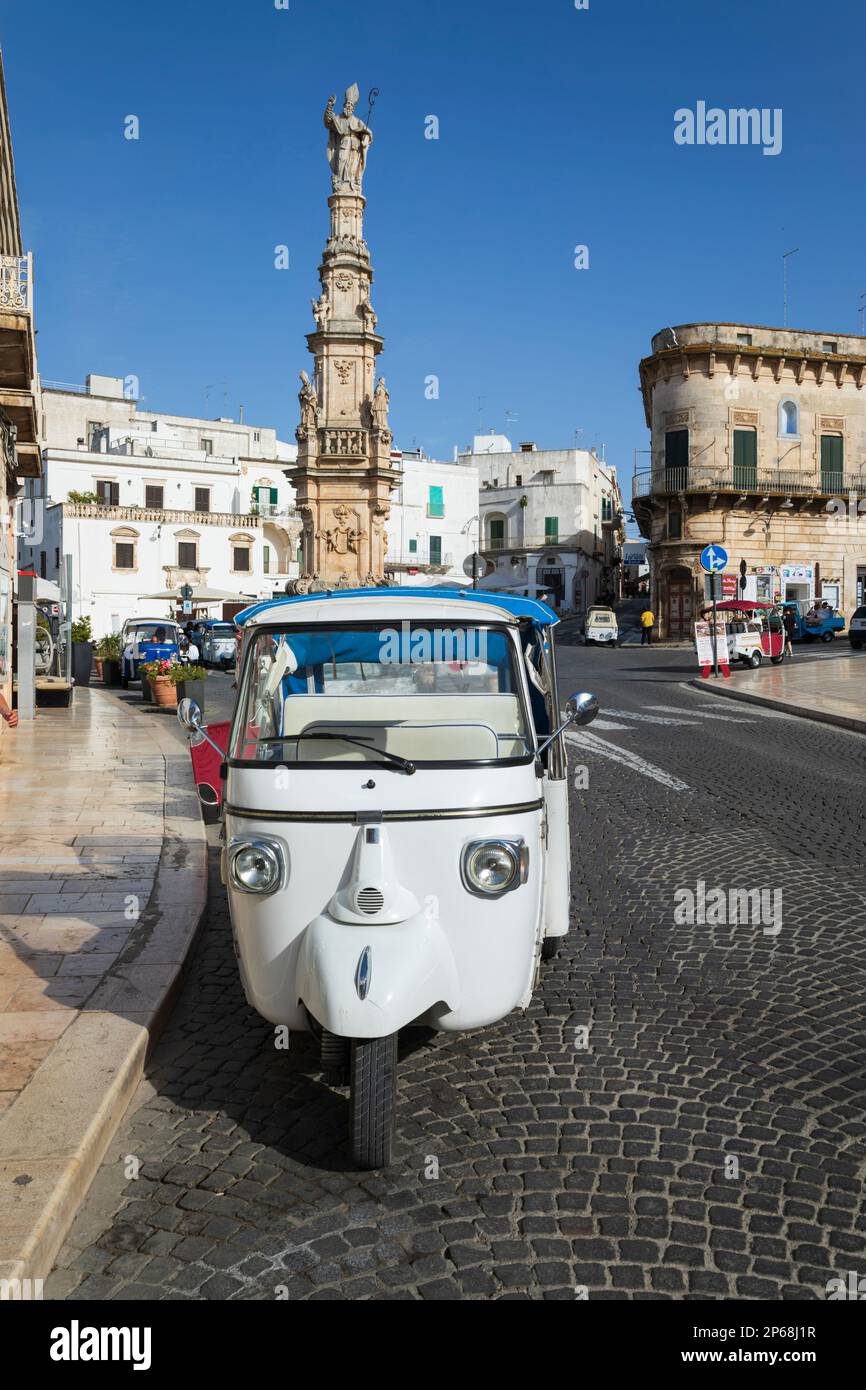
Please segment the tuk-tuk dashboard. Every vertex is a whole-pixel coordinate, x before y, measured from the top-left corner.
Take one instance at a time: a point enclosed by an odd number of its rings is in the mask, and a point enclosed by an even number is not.
[[[533,758],[533,729],[516,632],[496,625],[457,624],[434,626],[415,620],[394,626],[375,622],[262,629],[248,635],[228,762],[242,767],[280,763],[309,766],[368,763],[402,759],[429,766],[526,762]]]

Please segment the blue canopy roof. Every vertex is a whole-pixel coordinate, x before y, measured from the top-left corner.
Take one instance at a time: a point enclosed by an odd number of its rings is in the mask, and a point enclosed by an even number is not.
[[[254,604],[238,613],[233,620],[238,626],[265,612],[278,616],[278,611],[292,605],[358,596],[383,599],[406,597],[443,601],[466,599],[502,609],[517,617],[526,617],[538,625],[551,626],[559,622],[556,612],[541,601],[508,593],[467,589],[443,588],[426,588],[411,586],[384,586],[372,588],[341,589],[295,596],[287,596]]]

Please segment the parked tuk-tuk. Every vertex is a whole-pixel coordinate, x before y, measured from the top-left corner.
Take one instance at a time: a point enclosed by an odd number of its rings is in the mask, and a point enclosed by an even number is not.
[[[137,680],[140,663],[159,659],[180,660],[189,646],[175,621],[159,618],[134,618],[126,620],[121,629],[121,681],[123,688],[128,688],[130,681]]]
[[[412,1023],[450,1031],[474,1030],[528,1006],[539,968],[568,930],[570,864],[565,729],[594,719],[599,703],[588,693],[573,695],[560,713],[554,658],[555,612],[534,599],[496,593],[395,587],[314,594],[254,604],[235,618],[244,631],[238,698],[227,747],[212,743],[223,761],[223,868],[242,980],[249,1002],[270,1022],[315,1035],[324,1069],[349,1073],[352,1159],[361,1168],[384,1168],[391,1157],[399,1031]],[[210,738],[192,701],[183,700],[177,716],[194,738]]]
[[[618,643],[618,625],[615,613],[610,607],[599,605],[593,605],[587,611],[584,627],[584,645],[598,643],[615,647]]]
[[[221,666],[224,670],[234,663],[237,655],[237,643],[234,623],[223,620],[206,619],[199,622],[196,629],[200,650],[202,664],[206,666]]]
[[[791,612],[794,618],[793,641],[805,641],[820,640],[826,643],[833,641],[836,634],[845,630],[845,618],[829,604],[820,602],[813,605],[806,600],[786,601],[781,605],[783,612]]]
[[[766,657],[773,664],[782,664],[785,651],[785,634],[782,619],[778,610],[773,604],[741,599],[719,601],[715,606],[715,612],[725,618],[731,661],[740,660],[745,666],[759,668]],[[713,611],[712,605],[702,609],[702,619],[711,620]]]

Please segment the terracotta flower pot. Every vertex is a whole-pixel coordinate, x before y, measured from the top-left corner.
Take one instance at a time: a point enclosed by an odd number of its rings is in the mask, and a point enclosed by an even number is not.
[[[150,684],[153,699],[157,706],[164,707],[177,706],[177,692],[175,684],[163,676],[151,679]]]

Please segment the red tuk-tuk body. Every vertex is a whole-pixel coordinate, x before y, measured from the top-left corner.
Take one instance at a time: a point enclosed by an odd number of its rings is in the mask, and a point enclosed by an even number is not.
[[[779,664],[784,660],[785,646],[785,633],[783,621],[775,605],[770,603],[739,599],[719,601],[715,606],[718,613],[738,613],[748,620],[760,622],[761,628],[760,636],[763,655],[774,664]]]

